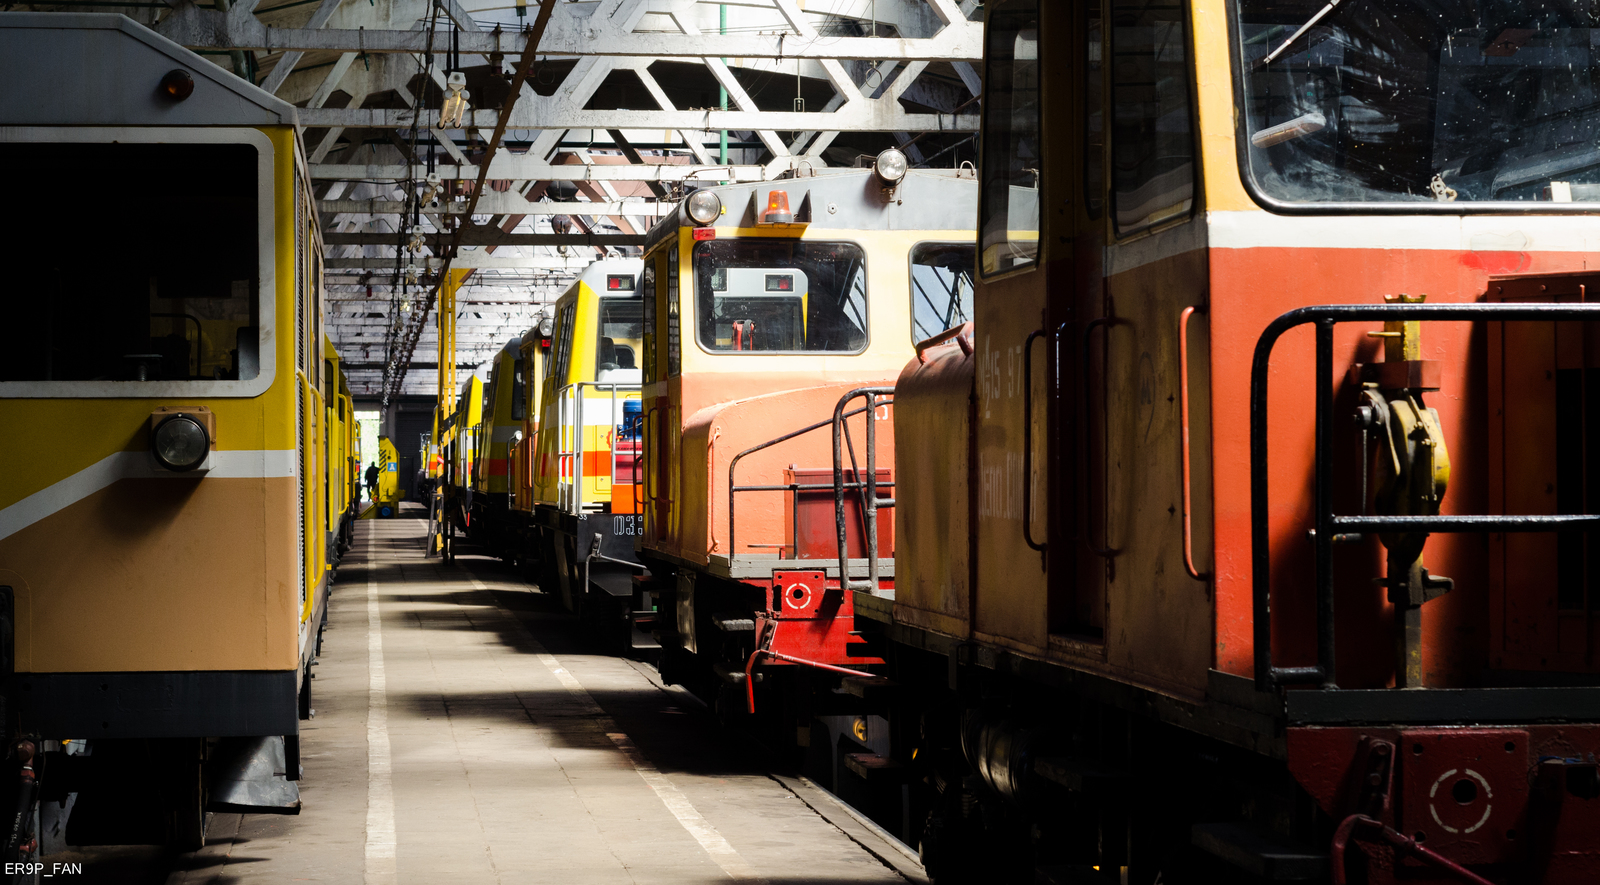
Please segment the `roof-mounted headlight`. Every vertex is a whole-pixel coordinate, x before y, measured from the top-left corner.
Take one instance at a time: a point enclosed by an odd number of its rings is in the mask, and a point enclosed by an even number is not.
[[[888,186],[892,187],[899,184],[906,174],[908,167],[907,157],[903,152],[895,148],[888,148],[879,154],[874,163],[874,173]]]
[[[180,412],[164,419],[156,427],[152,435],[151,448],[152,454],[160,465],[173,472],[186,472],[200,468],[210,454],[211,444],[210,436],[204,424],[194,416]]]
[[[710,225],[720,217],[723,205],[718,195],[710,190],[697,190],[690,194],[685,202],[685,209],[690,218],[698,225]]]

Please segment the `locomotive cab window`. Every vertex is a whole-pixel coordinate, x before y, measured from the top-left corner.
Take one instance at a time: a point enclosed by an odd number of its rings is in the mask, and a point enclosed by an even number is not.
[[[973,274],[975,248],[973,244],[926,243],[916,245],[911,252],[912,339],[915,344],[971,320],[973,312]]]
[[[513,363],[512,414],[512,419],[520,421],[526,417],[526,361],[519,356]]]
[[[599,307],[599,316],[595,379],[597,383],[640,383],[642,375],[638,357],[642,350],[644,305],[641,298],[602,298]]]
[[[576,304],[570,301],[566,306],[560,309],[555,326],[554,334],[555,338],[550,367],[550,377],[554,378],[557,387],[565,386],[568,382],[568,372],[572,348],[573,328],[576,312]]]
[[[17,262],[6,307],[12,335],[0,354],[0,382],[238,381],[255,379],[260,371],[260,155],[255,145],[219,143],[32,143],[0,142],[0,161],[31,171],[12,180],[13,195],[34,212],[25,223],[9,224],[8,246],[29,260]],[[75,236],[88,218],[98,233]]]
[[[1291,203],[1370,202],[1441,204],[1498,201],[1600,202],[1600,82],[1594,74],[1600,58],[1600,18],[1588,5],[1480,3],[1451,0],[1423,6],[1377,0],[1346,3],[1321,16],[1322,0],[1239,0],[1239,81],[1244,107],[1242,141],[1247,174],[1264,197]]]
[[[1039,224],[1039,195],[1043,170],[1040,116],[1040,89],[1037,0],[1015,1],[993,6],[988,14],[985,87],[981,141],[982,174],[979,225],[983,275],[988,276],[1031,265],[1037,260]]]
[[[1111,8],[1112,22],[1110,71],[1112,91],[1111,166],[1114,218],[1117,234],[1126,236],[1189,215],[1193,204],[1194,144],[1191,123],[1190,94],[1183,5],[1115,0]]]
[[[864,255],[860,247],[849,243],[804,241],[774,238],[720,239],[696,244],[694,252],[698,340],[709,351],[857,353],[867,342],[867,300]]]

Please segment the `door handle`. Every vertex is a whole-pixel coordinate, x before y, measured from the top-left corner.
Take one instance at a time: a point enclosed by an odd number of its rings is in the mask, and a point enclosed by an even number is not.
[[[1104,548],[1094,542],[1093,523],[1088,491],[1093,475],[1093,447],[1089,444],[1090,412],[1089,380],[1090,376],[1089,339],[1097,328],[1108,328],[1118,322],[1116,318],[1107,316],[1094,319],[1087,323],[1083,329],[1081,352],[1084,411],[1085,445],[1084,459],[1086,480],[1085,485],[1086,499],[1084,539],[1087,547],[1097,555],[1108,558],[1114,557],[1119,551],[1109,546],[1109,537]],[[1104,343],[1109,349],[1109,336]]]
[[[1182,458],[1182,507],[1183,561],[1187,573],[1196,580],[1209,582],[1210,574],[1199,572],[1194,564],[1193,555],[1191,507],[1191,469],[1188,352],[1187,338],[1189,321],[1195,313],[1205,313],[1207,309],[1203,306],[1188,306],[1180,313],[1179,330],[1181,454]]]
[[[1033,439],[1032,398],[1032,348],[1035,338],[1052,338],[1051,333],[1045,329],[1039,329],[1030,333],[1025,340],[1023,360],[1024,409],[1023,474],[1023,511],[1022,518],[1024,539],[1029,548],[1041,553],[1041,568],[1045,567],[1045,552],[1048,544],[1035,541],[1032,535]]]

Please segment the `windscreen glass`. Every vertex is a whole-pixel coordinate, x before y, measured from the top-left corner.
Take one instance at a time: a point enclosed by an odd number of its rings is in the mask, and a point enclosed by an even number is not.
[[[596,359],[596,379],[602,381],[606,380],[605,374],[619,370],[631,370],[636,373],[640,370],[638,355],[642,352],[644,304],[641,298],[602,298],[600,302]]]
[[[569,383],[568,374],[574,332],[573,328],[576,304],[574,300],[569,302],[559,310],[554,330],[555,344],[549,373],[555,380],[557,387],[562,387]]]
[[[0,143],[0,162],[28,173],[11,177],[8,194],[28,210],[5,224],[7,245],[15,257],[2,300],[10,334],[0,352],[0,381],[120,381],[249,380],[259,373],[258,152],[254,146],[230,144],[11,143]]]
[[[519,421],[523,420],[526,416],[526,397],[525,360],[519,356],[514,362],[514,375],[512,395],[512,419]]]
[[[1595,41],[1600,41],[1600,7],[1554,0],[1503,2],[1347,0],[1327,10],[1325,0],[1239,0],[1239,14],[1248,170],[1266,196],[1294,202],[1600,201],[1600,98],[1597,94]]]
[[[780,238],[718,239],[697,243],[693,255],[697,303],[697,334],[702,347],[712,351],[821,352],[858,352],[867,342],[866,276],[862,249],[851,243],[802,241]]]
[[[947,329],[963,324],[972,318],[973,275],[975,248],[972,244],[942,244],[931,243],[914,246],[911,256],[912,339],[914,343],[928,339]]]
[[[986,29],[986,70],[981,142],[982,173],[979,222],[984,275],[993,275],[1031,264],[1036,260],[1039,224],[1038,198],[1043,167],[1040,137],[1038,6],[1036,0],[1013,0],[990,9]]]
[[[1190,122],[1190,67],[1187,61],[1183,3],[1149,3],[1142,0],[1114,0],[1111,7],[1112,21],[1111,46],[1112,124],[1111,165],[1114,217],[1118,234],[1127,235],[1189,215],[1193,203],[1194,143]]]

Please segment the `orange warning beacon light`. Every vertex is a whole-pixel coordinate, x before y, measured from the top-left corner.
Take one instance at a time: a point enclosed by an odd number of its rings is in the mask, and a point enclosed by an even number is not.
[[[790,210],[787,192],[782,190],[774,190],[769,192],[767,206],[761,220],[763,224],[787,224],[794,222],[794,217]]]

